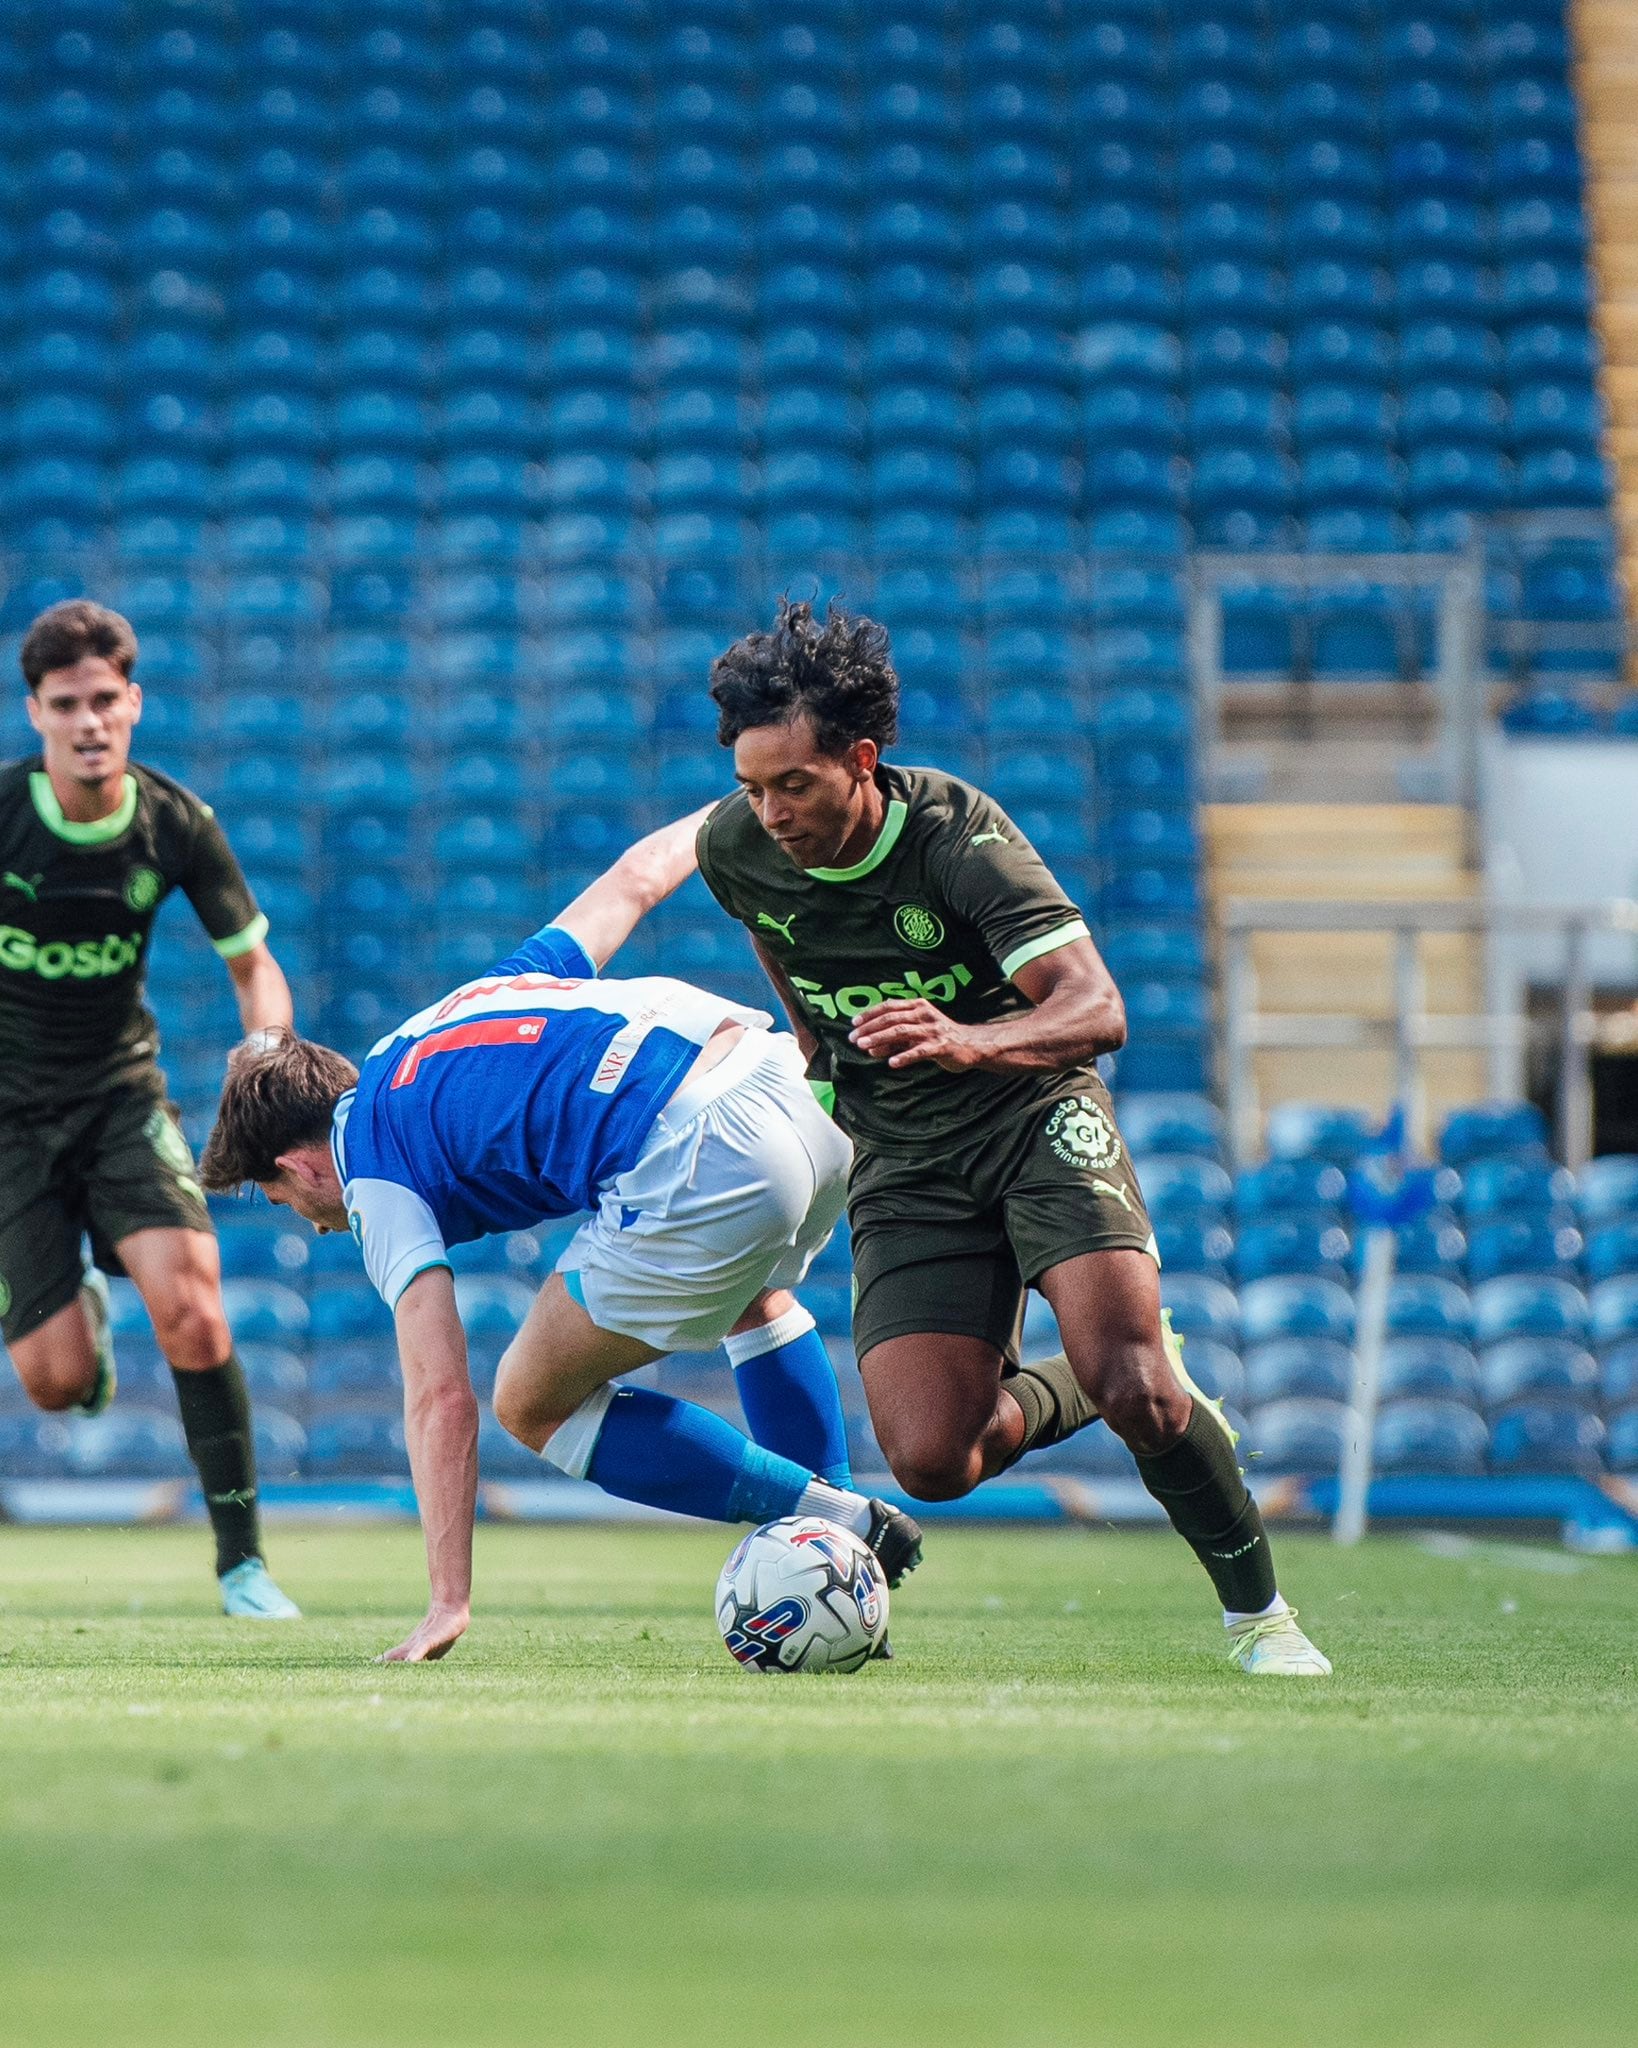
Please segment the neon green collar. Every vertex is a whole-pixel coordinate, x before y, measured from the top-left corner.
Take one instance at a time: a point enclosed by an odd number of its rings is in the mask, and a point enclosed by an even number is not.
[[[56,835],[71,844],[82,845],[101,844],[117,838],[127,830],[135,815],[139,793],[136,779],[130,772],[124,775],[121,801],[115,810],[104,818],[89,822],[76,822],[65,818],[47,772],[32,771],[29,778],[31,797],[40,820]]]
[[[907,816],[907,804],[903,800],[895,798],[889,801],[883,825],[873,846],[858,863],[843,869],[816,867],[805,871],[810,878],[830,883],[848,883],[864,877],[881,864],[894,848],[902,832]]]

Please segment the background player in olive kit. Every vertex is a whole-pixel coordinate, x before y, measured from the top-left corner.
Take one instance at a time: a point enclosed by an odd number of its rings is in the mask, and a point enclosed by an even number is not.
[[[212,810],[172,779],[128,761],[142,694],[131,678],[138,643],[124,618],[90,602],[70,601],[42,613],[25,636],[20,655],[41,755],[0,768],[0,1327],[22,1383],[39,1408],[98,1414],[112,1397],[115,1373],[102,1271],[127,1272],[139,1290],[173,1374],[184,1429],[213,1525],[224,1611],[248,1619],[289,1619],[299,1612],[269,1577],[261,1556],[249,1399],[222,1307],[218,1248],[193,1159],[165,1094],[155,1021],[143,1004],[144,967],[154,916],[171,890],[182,888],[230,972],[247,1034],[292,1022],[289,987],[265,943],[266,926]],[[94,1265],[82,1265],[83,1235],[91,1236]]]
[[[745,636],[714,663],[711,689],[741,789],[711,812],[697,838],[701,872],[721,905],[745,925],[856,1150],[848,1197],[856,1280],[854,1338],[876,1434],[899,1481],[918,1498],[950,1499],[1101,1416],[1134,1453],[1144,1483],[1200,1558],[1221,1598],[1236,1662],[1256,1674],[1322,1675],[1330,1670],[1277,1592],[1269,1544],[1219,1411],[1192,1385],[1161,1309],[1154,1235],[1094,1059],[1125,1043],[1124,1007],[1081,916],[1013,822],[983,793],[939,771],[886,765],[880,752],[896,739],[898,690],[885,631],[870,620],[782,602],[772,631]],[[1067,1355],[1019,1367],[1017,1343],[1025,1287],[1038,1286],[1056,1313]]]

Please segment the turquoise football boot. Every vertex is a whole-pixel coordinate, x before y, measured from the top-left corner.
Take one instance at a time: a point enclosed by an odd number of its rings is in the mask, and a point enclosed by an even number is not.
[[[261,1558],[251,1557],[220,1576],[223,1610],[228,1617],[268,1621],[301,1619],[301,1611],[276,1585]]]

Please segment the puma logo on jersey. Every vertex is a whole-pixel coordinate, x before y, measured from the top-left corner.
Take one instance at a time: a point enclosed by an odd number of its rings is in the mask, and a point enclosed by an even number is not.
[[[1010,844],[1004,831],[999,828],[990,828],[973,836],[969,842],[970,848],[975,849],[987,843]]]
[[[23,894],[32,902],[38,902],[38,890],[44,879],[43,874],[36,874],[30,881],[11,871],[6,871],[0,881],[4,886],[14,889]]]
[[[782,922],[765,912],[759,912],[756,919],[757,930],[766,929],[777,933],[790,945],[794,947],[794,936],[790,928],[793,924],[796,913],[792,913]]]

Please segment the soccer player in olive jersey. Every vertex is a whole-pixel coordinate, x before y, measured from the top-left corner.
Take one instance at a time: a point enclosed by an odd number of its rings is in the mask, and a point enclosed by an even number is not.
[[[1125,1042],[1124,1007],[1079,913],[1011,819],[982,792],[945,773],[884,763],[881,752],[897,738],[897,687],[885,631],[870,620],[783,603],[772,631],[745,636],[715,662],[711,687],[741,790],[713,810],[698,834],[699,869],[721,905],[747,928],[856,1154],[848,1197],[855,1269],[854,1339],[876,1434],[899,1481],[918,1498],[958,1498],[1032,1449],[1060,1441],[1099,1415],[1133,1452],[1144,1483],[1200,1558],[1221,1599],[1236,1661],[1252,1673],[1323,1674],[1330,1670],[1278,1593],[1267,1538],[1218,1410],[1194,1388],[1161,1310],[1155,1240],[1095,1059]],[[1055,1310],[1066,1355],[1021,1367],[1016,1346],[1025,1289],[1034,1286]]]
[[[115,1391],[104,1272],[127,1272],[141,1295],[174,1378],[184,1429],[213,1525],[224,1611],[248,1619],[290,1619],[298,1612],[269,1577],[261,1555],[248,1393],[223,1312],[217,1245],[190,1151],[166,1097],[156,1023],[143,1002],[144,965],[154,917],[167,895],[180,887],[225,961],[247,1033],[291,1023],[290,991],[264,940],[267,928],[212,810],[170,778],[129,762],[131,734],[141,712],[136,639],[125,619],[90,602],[68,601],[39,616],[19,653],[41,754],[0,768],[0,1328],[24,1388],[41,1409],[100,1413]],[[82,1263],[83,1236],[90,1235],[93,1265]]]

